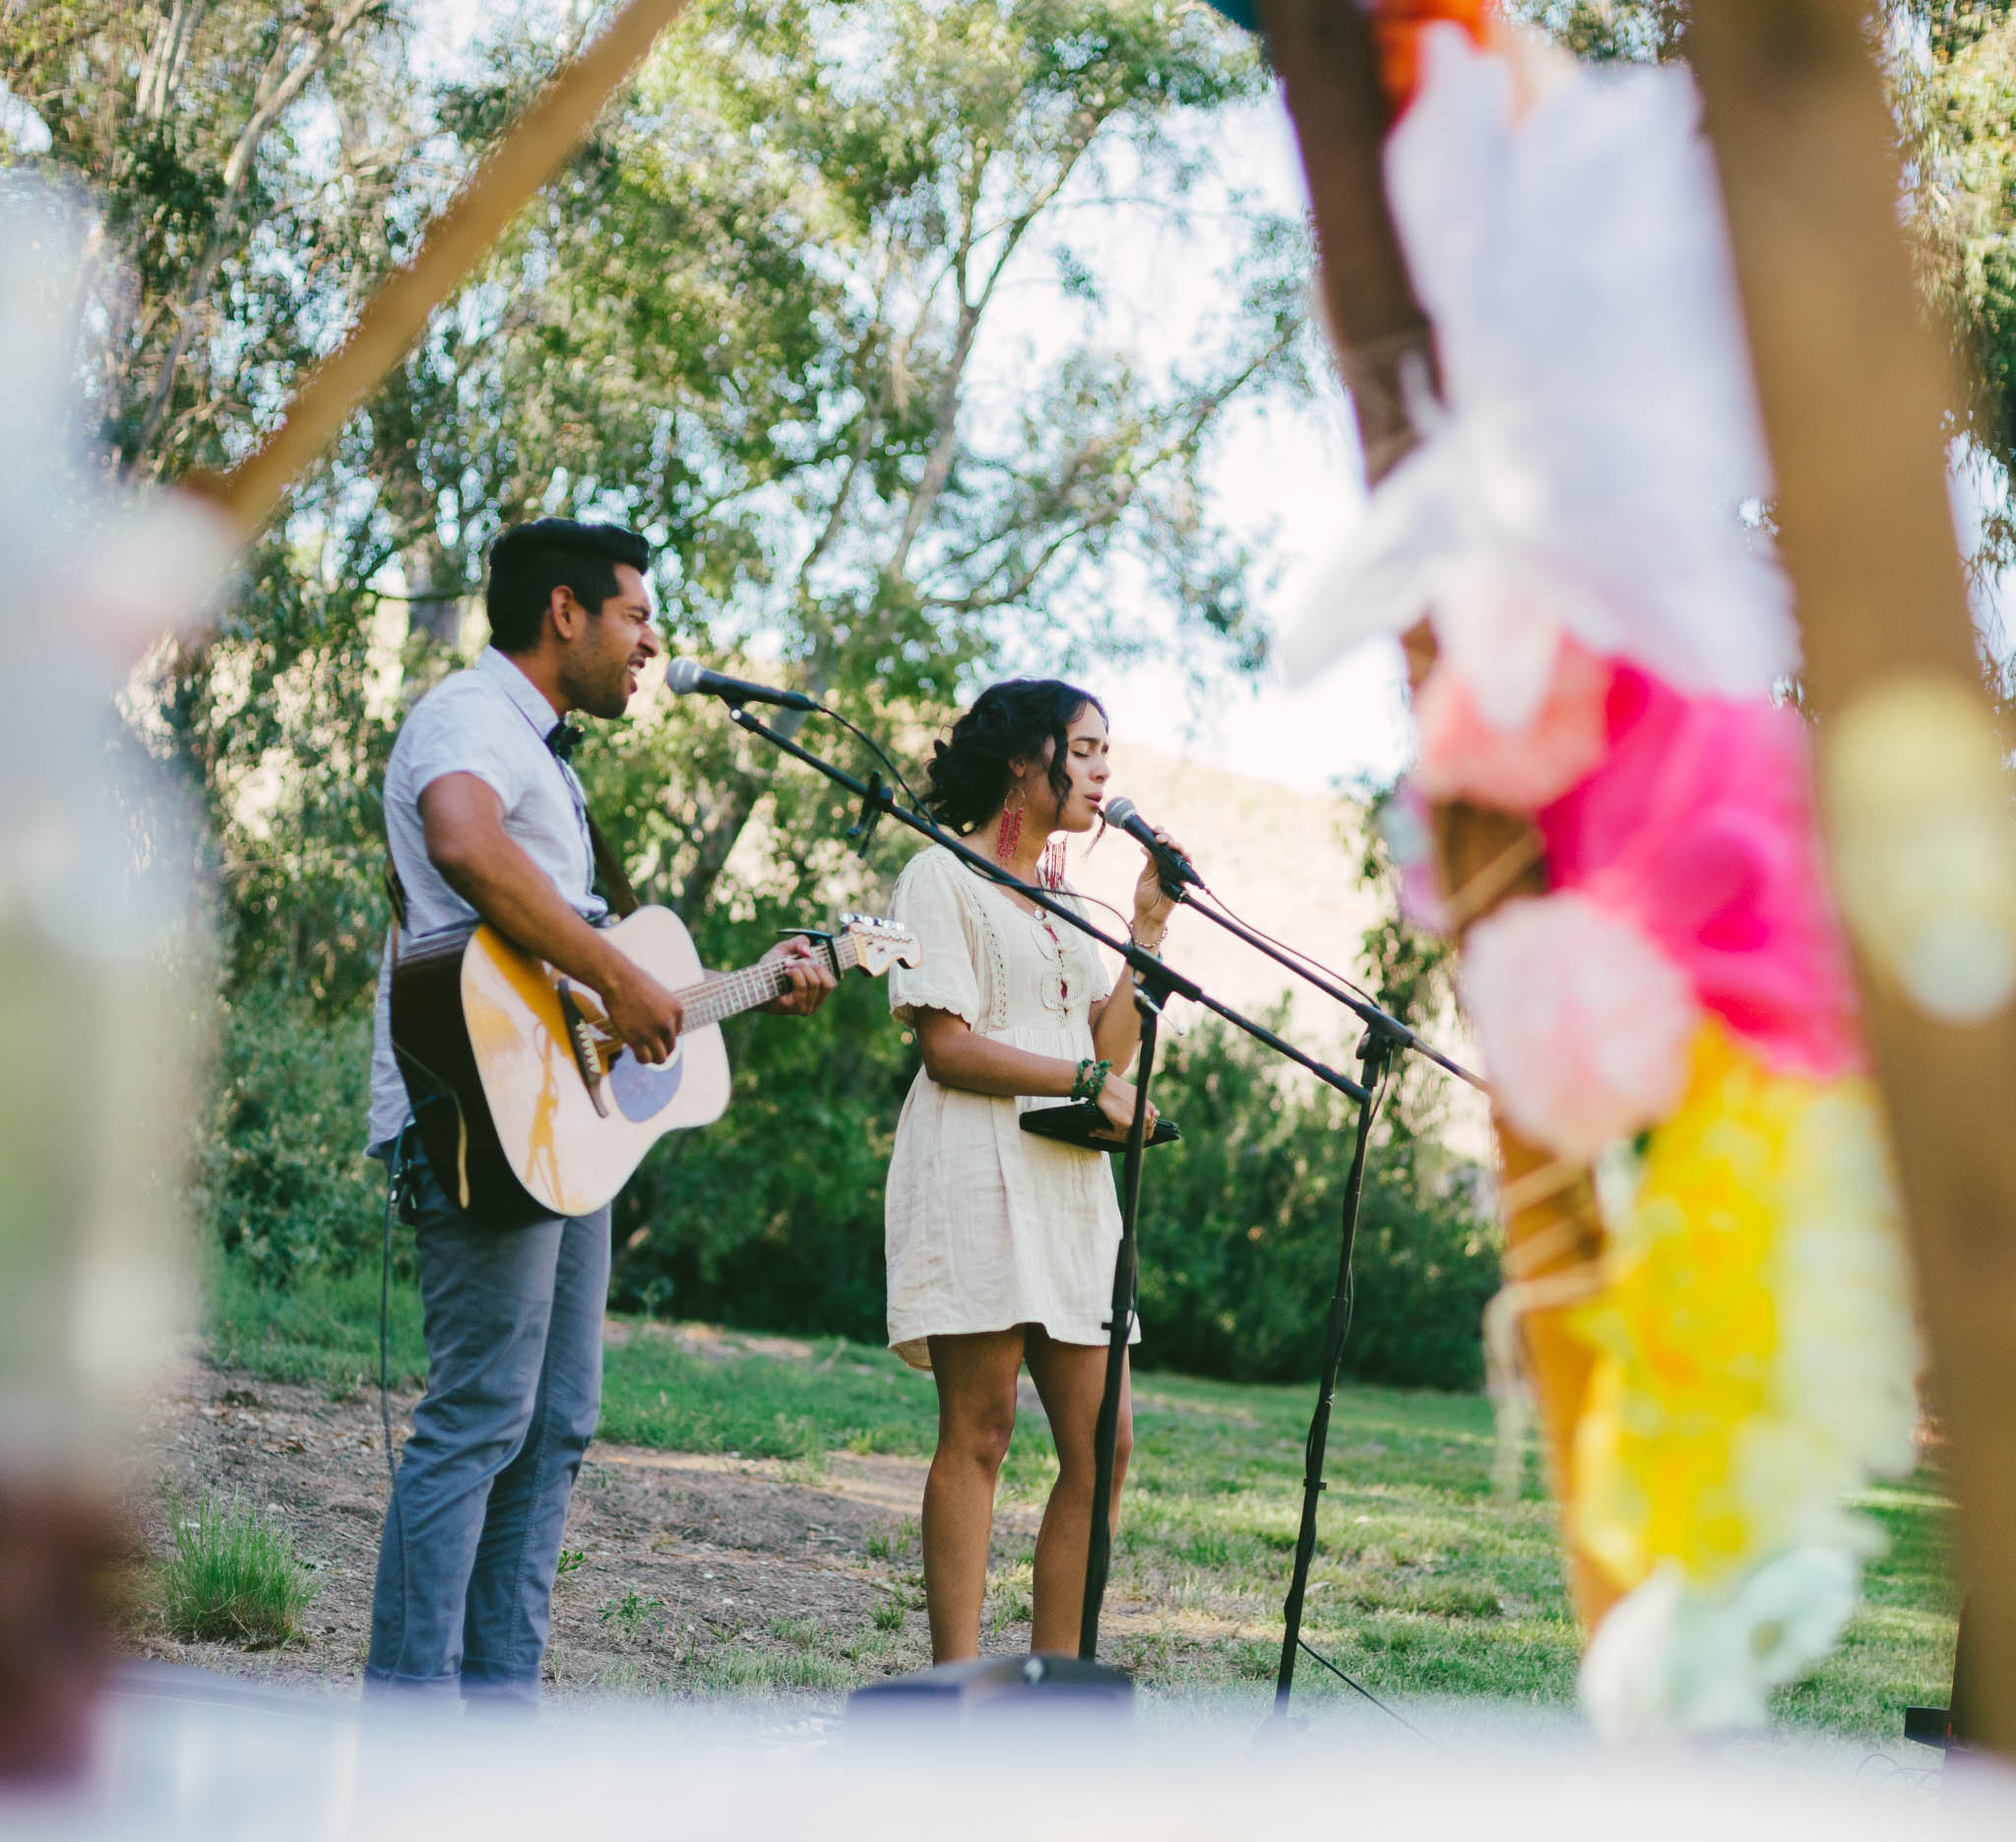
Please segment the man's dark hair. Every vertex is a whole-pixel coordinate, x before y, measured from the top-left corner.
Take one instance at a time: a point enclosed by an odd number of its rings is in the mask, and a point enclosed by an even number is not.
[[[506,654],[527,653],[537,644],[542,616],[554,588],[567,587],[584,606],[598,614],[604,603],[619,593],[614,568],[626,563],[643,572],[649,568],[650,547],[643,536],[622,527],[550,517],[507,529],[493,541],[489,556],[486,607],[493,645]]]
[[[936,741],[922,804],[961,835],[969,833],[1000,811],[1013,778],[1014,759],[1040,760],[1045,741],[1054,745],[1046,779],[1060,800],[1070,789],[1067,730],[1081,711],[1089,707],[1106,716],[1103,704],[1090,692],[1060,680],[1010,679],[988,686],[952,728],[950,739]]]

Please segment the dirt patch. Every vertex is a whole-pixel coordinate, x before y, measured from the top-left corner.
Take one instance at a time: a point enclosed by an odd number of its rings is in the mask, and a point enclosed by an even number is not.
[[[837,1454],[818,1460],[758,1460],[672,1453],[596,1443],[570,1508],[545,1674],[552,1687],[644,1694],[788,1689],[833,1692],[928,1662],[915,1522],[926,1466],[916,1459]],[[370,1601],[388,1484],[375,1392],[345,1400],[194,1364],[153,1409],[131,1497],[142,1538],[157,1558],[172,1550],[172,1502],[223,1495],[268,1510],[290,1535],[317,1587],[298,1639],[265,1652],[174,1640],[153,1611],[138,1614],[128,1647],[136,1654],[289,1683],[354,1688],[368,1648]],[[1040,1506],[1006,1500],[998,1513],[986,1649],[1027,1648],[1027,1571]],[[414,1396],[393,1400],[395,1437],[405,1437]]]

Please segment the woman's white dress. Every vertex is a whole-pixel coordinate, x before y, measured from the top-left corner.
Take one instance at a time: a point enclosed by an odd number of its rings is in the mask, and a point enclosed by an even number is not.
[[[1104,1345],[1121,1219],[1108,1156],[1021,1132],[1018,1116],[1031,1106],[1063,1104],[1053,1098],[1000,1098],[940,1086],[920,1067],[898,1123],[886,1191],[889,1338],[896,1352],[916,1367],[929,1367],[927,1336],[1001,1330],[1033,1322],[1063,1343]],[[1024,911],[1007,893],[933,845],[908,863],[893,894],[892,917],[915,933],[923,949],[921,966],[890,973],[892,1011],[907,1025],[924,1008],[953,1012],[985,1038],[1075,1063],[1095,1053],[1089,1010],[1112,988],[1095,944],[1065,922]]]

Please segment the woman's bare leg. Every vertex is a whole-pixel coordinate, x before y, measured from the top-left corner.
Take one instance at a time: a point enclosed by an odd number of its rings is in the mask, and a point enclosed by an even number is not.
[[[1030,1371],[1048,1418],[1059,1460],[1059,1476],[1048,1500],[1036,1547],[1032,1650],[1039,1653],[1077,1655],[1095,1478],[1094,1447],[1097,1418],[1103,1389],[1107,1352],[1103,1346],[1063,1345],[1033,1325],[1028,1328],[1026,1353]],[[1131,1452],[1131,1374],[1123,1368],[1120,1411],[1116,1430],[1110,1514],[1112,1527],[1117,1527],[1120,1493]]]
[[[976,1658],[996,1483],[1014,1428],[1018,1379],[1024,1352],[1024,1332],[1020,1327],[1004,1332],[931,1337],[929,1345],[939,1403],[939,1434],[924,1493],[922,1515],[923,1571],[934,1663]]]

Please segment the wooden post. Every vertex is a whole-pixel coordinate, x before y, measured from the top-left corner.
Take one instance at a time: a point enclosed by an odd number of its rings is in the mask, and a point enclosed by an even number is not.
[[[1407,417],[1405,373],[1412,363],[1424,386],[1433,383],[1432,333],[1408,276],[1385,195],[1381,153],[1389,117],[1371,32],[1354,0],[1259,0],[1271,59],[1282,78],[1308,178],[1321,267],[1322,298],[1352,396],[1370,484],[1377,484],[1418,439]],[[1506,1218],[1507,1267],[1522,1280],[1541,1279],[1593,1262],[1604,1244],[1601,1220],[1587,1172],[1565,1168],[1512,1131],[1494,1119],[1505,1195],[1516,1200]],[[1544,857],[1529,820],[1457,802],[1440,805],[1433,812],[1439,876],[1445,895],[1495,886],[1464,919],[1465,927],[1510,896],[1545,891]],[[1535,1310],[1521,1324],[1558,1502],[1566,1506],[1572,1483],[1573,1435],[1595,1360],[1589,1346],[1568,1331],[1560,1311]],[[1617,1592],[1573,1542],[1563,1521],[1574,1606],[1585,1630],[1594,1627]],[[1433,660],[1433,638],[1422,628],[1408,637],[1409,667],[1417,686]],[[1521,1249],[1543,1249],[1541,1256],[1521,1262]]]
[[[1690,46],[1719,161],[1778,487],[1783,552],[1796,592],[1817,738],[1822,813],[1842,903],[1857,946],[1865,1016],[1888,1109],[1948,1436],[1948,1474],[1958,1502],[1983,1741],[2016,1753],[2016,1025],[2007,1002],[1927,1003],[1928,983],[1956,975],[1954,963],[1912,966],[1910,905],[1950,925],[2011,880],[2011,797],[1982,684],[1944,483],[1945,412],[1953,382],[1915,286],[1896,209],[1901,186],[1893,121],[1871,54],[1869,9],[1859,0],[1694,0]],[[1942,859],[1908,848],[1944,835],[1962,847]],[[1968,936],[1993,969],[1993,928]]]
[[[462,286],[524,207],[550,178],[667,26],[682,12],[686,0],[631,0],[609,27],[561,70],[517,119],[427,231],[411,260],[378,286],[343,346],[311,370],[281,422],[253,453],[222,476],[189,482],[215,497],[249,536],[266,522],[289,486],[333,441],[350,415],[405,356],[436,309]]]

